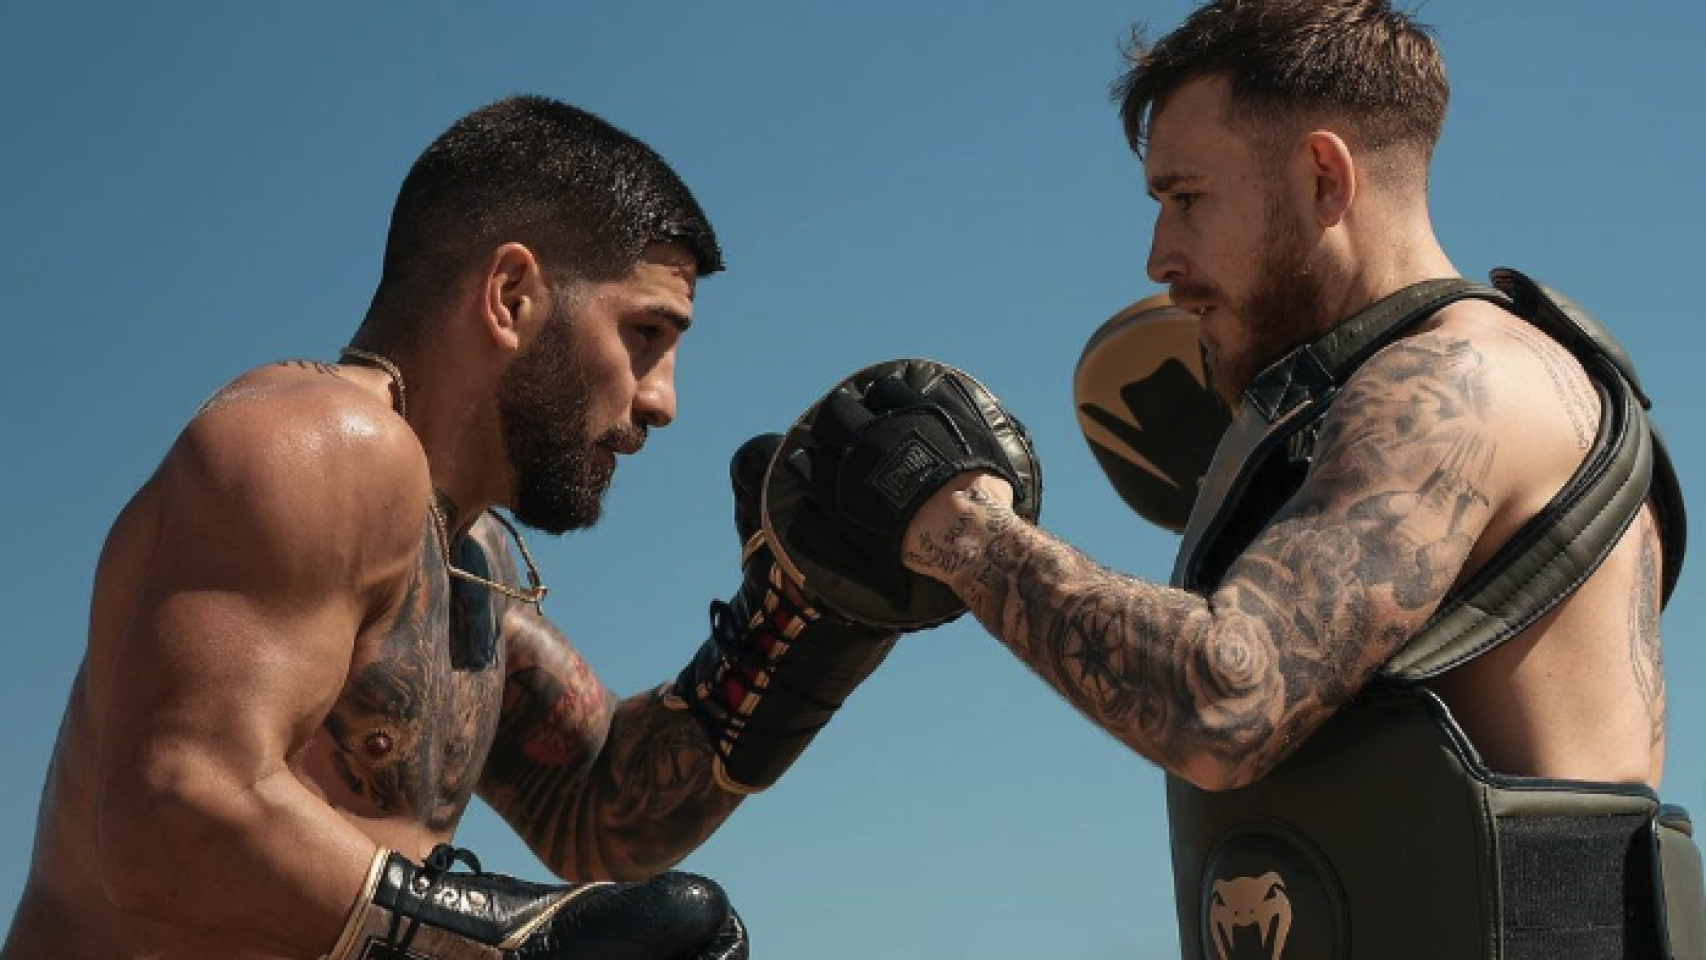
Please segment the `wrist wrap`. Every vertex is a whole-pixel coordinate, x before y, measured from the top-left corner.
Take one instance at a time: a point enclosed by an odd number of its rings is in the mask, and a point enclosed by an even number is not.
[[[785,579],[761,533],[750,538],[744,551],[742,587],[730,601],[711,603],[711,635],[674,682],[659,691],[666,706],[692,712],[706,728],[716,751],[715,775],[720,785],[733,792],[750,795],[774,784],[858,686],[888,655],[899,635],[852,624],[812,607]]]

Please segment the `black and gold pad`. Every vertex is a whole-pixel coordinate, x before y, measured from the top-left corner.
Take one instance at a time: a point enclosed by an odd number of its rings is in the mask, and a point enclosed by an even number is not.
[[[1073,396],[1080,427],[1095,458],[1122,499],[1143,518],[1173,532],[1183,531],[1218,443],[1231,421],[1227,409],[1208,386],[1199,343],[1197,317],[1173,305],[1164,293],[1138,301],[1109,319],[1090,338],[1074,371]]]

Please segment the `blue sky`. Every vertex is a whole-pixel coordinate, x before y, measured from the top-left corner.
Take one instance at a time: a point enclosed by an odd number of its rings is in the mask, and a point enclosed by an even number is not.
[[[1142,274],[1152,210],[1107,98],[1120,40],[1137,20],[1168,29],[1188,4],[1105,0],[825,4],[754,0],[719,4],[276,4],[8,4],[0,8],[0,316],[7,344],[0,387],[8,433],[0,473],[12,528],[0,575],[12,598],[0,630],[0,770],[0,921],[16,906],[52,739],[81,650],[91,571],[106,527],[201,399],[243,368],[287,357],[333,358],[367,306],[395,187],[416,153],[459,114],[508,93],[535,92],[573,101],[650,142],[678,168],[719,228],[731,269],[703,284],[679,368],[680,418],[621,471],[599,528],[559,540],[532,539],[557,619],[615,690],[631,694],[672,677],[706,633],[705,605],[737,582],[726,458],[747,435],[783,427],[834,380],[867,363],[900,355],[930,356],[973,371],[1032,426],[1048,477],[1043,524],[1116,570],[1164,579],[1177,541],[1129,514],[1103,480],[1073,420],[1070,375],[1086,338],[1106,316],[1154,289]],[[908,639],[780,785],[749,803],[686,865],[722,880],[753,928],[758,958],[1166,957],[1176,949],[1160,775],[1085,722],[969,620]],[[1640,365],[1691,500],[1706,489],[1698,282],[1706,246],[1701,3],[1433,0],[1422,15],[1439,29],[1456,93],[1433,173],[1435,221],[1448,252],[1470,276],[1507,263],[1561,288],[1612,327]],[[1665,617],[1672,729],[1666,797],[1706,814],[1706,653],[1698,560]],[[538,878],[542,871],[493,815],[477,809],[460,836],[492,869]]]

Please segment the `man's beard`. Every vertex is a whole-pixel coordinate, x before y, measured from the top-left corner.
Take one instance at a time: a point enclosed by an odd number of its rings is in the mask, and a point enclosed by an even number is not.
[[[1236,355],[1214,354],[1205,347],[1205,370],[1210,385],[1231,410],[1237,410],[1242,395],[1257,375],[1287,352],[1311,339],[1326,314],[1325,278],[1310,264],[1310,251],[1302,225],[1277,192],[1269,197],[1265,218],[1266,247],[1251,290],[1236,306],[1234,311],[1248,329],[1245,349]],[[1213,297],[1219,292],[1211,288],[1194,291]],[[1189,296],[1188,281],[1175,288],[1177,296],[1181,287]]]
[[[644,431],[637,427],[613,427],[595,439],[590,425],[591,385],[586,371],[576,354],[567,311],[559,297],[553,295],[551,312],[530,350],[512,363],[501,381],[498,400],[505,451],[516,482],[515,518],[525,525],[554,535],[591,526],[600,518],[603,496],[612,480],[613,446],[636,447]]]

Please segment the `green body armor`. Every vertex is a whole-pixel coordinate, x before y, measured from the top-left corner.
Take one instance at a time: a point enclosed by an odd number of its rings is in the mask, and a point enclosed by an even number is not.
[[[1570,349],[1593,380],[1603,402],[1600,432],[1583,464],[1557,497],[1451,597],[1375,681],[1266,778],[1244,789],[1211,793],[1169,777],[1168,799],[1181,944],[1188,960],[1491,960],[1706,959],[1701,863],[1688,817],[1643,786],[1503,776],[1486,768],[1444,704],[1421,684],[1487,651],[1531,625],[1587,580],[1650,498],[1656,509],[1664,555],[1663,598],[1668,601],[1682,562],[1686,519],[1676,478],[1631,365],[1611,336],[1569,301],[1514,271],[1498,270],[1491,287],[1454,280],[1431,281],[1399,291],[1282,359],[1256,378],[1202,481],[1174,573],[1174,585],[1206,593],[1298,488],[1307,470],[1315,430],[1345,379],[1375,351],[1450,302],[1472,297],[1497,303]]]

